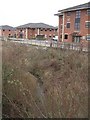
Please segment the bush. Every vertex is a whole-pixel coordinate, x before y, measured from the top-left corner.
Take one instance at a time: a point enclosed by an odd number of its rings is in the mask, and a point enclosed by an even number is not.
[[[75,51],[65,51],[58,49],[49,48],[46,50],[42,49],[42,47],[38,48],[34,46],[27,46],[22,44],[7,42],[3,42],[3,96],[3,117],[22,118],[84,118],[88,116],[88,54],[86,53]]]

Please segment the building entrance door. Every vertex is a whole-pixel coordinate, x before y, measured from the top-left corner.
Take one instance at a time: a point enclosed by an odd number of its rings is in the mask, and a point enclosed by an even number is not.
[[[75,44],[76,43],[80,43],[80,38],[82,37],[78,36],[75,36],[74,39]]]

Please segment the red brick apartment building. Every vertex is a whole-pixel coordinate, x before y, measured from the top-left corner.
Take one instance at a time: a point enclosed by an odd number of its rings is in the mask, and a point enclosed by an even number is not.
[[[4,26],[0,26],[0,37],[15,37],[15,28],[12,27],[7,25],[2,25]]]
[[[42,23],[30,23],[28,24],[23,25],[16,27],[16,29],[17,37],[20,38],[30,39],[34,38],[38,38],[41,39],[39,38],[43,39],[41,38],[48,39],[52,39],[53,37],[58,35],[57,30],[58,28],[53,26]]]
[[[80,42],[89,41],[90,39],[90,2],[83,4],[72,7],[66,9],[60,10],[59,9],[58,14],[54,14],[57,15],[59,18],[58,34],[58,37],[59,41],[64,42],[74,42],[78,43]]]

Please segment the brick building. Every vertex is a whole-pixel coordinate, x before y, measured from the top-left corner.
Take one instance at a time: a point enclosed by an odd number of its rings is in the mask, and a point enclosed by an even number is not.
[[[80,42],[89,41],[90,39],[90,2],[87,3],[83,4],[68,8],[67,9],[59,10],[57,14],[54,15],[57,15],[59,18],[58,35],[58,37],[59,41],[66,42],[75,42],[79,43]]]
[[[58,35],[57,30],[59,28],[52,26],[42,23],[30,23],[28,24],[27,24],[16,27],[17,37],[20,38],[30,39],[34,38],[38,38],[41,39],[39,38],[43,39],[42,38],[46,39],[50,39],[53,38],[53,37]]]
[[[0,36],[3,37],[15,37],[15,28],[12,27],[7,25],[2,25],[4,26],[0,26]]]

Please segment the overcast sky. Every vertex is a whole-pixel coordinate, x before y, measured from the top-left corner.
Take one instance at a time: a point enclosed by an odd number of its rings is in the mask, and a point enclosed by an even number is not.
[[[90,0],[0,0],[0,25],[5,25],[16,26],[28,23],[41,22],[55,26],[59,25],[58,24],[58,17],[53,15],[59,12],[57,11],[63,9],[77,5],[89,2]]]

